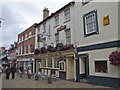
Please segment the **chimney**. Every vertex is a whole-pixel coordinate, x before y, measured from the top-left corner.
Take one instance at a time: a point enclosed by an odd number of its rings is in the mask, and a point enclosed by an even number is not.
[[[43,11],[43,20],[47,18],[49,16],[49,12],[48,8],[45,7]]]

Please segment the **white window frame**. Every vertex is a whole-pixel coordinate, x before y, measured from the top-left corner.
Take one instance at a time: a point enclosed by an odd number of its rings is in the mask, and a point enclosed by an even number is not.
[[[55,18],[55,25],[59,25],[59,15],[56,15]]]
[[[53,62],[52,58],[48,58],[47,61],[47,67],[48,67],[52,68],[53,64]]]
[[[65,67],[65,61],[60,61],[59,64],[59,71],[65,71],[66,68]],[[61,68],[61,64],[63,64],[64,65],[62,70]]]
[[[56,32],[55,37],[56,44],[59,43],[59,33],[57,33]]]
[[[67,29],[66,31],[65,29],[66,40],[66,44],[71,44],[71,29]]]
[[[70,8],[66,8],[68,9],[64,10],[65,20],[70,20],[71,16],[70,18]]]
[[[33,36],[32,35],[32,32],[29,32],[29,37]]]
[[[85,37],[93,34],[99,34],[98,29],[98,21],[97,14],[97,10],[94,10],[86,14],[84,14],[83,19],[84,33],[84,35]]]
[[[91,1],[93,0],[82,0],[82,5],[84,5],[90,2]]]
[[[59,68],[59,58],[54,58],[54,68]]]

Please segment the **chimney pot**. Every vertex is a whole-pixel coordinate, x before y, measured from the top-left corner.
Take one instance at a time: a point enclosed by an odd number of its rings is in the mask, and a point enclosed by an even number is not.
[[[43,11],[43,19],[45,19],[49,16],[49,12],[48,8],[45,7]]]

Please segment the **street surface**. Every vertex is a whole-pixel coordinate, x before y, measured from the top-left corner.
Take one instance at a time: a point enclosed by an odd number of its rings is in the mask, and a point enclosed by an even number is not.
[[[41,79],[38,81],[37,82],[34,78],[34,76],[30,79],[29,80],[25,74],[21,79],[18,74],[17,74],[15,79],[11,79],[11,77],[11,75],[9,80],[7,80],[5,78],[5,74],[3,74],[2,81],[2,88],[108,88],[108,87],[93,85],[84,83],[80,83],[71,81],[63,80],[58,80],[60,79],[54,80],[53,79],[52,84],[48,84],[47,80],[41,80]]]

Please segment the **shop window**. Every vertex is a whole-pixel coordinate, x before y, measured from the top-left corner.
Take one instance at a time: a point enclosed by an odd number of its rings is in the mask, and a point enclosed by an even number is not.
[[[107,61],[95,61],[95,72],[107,73]]]
[[[46,59],[42,59],[42,67],[46,67]]]
[[[48,60],[48,67],[52,67],[52,58],[48,58],[47,62]]]
[[[59,68],[59,58],[54,58],[54,68]]]

